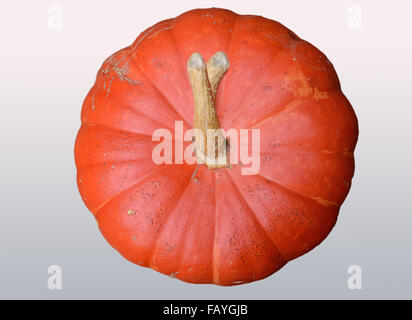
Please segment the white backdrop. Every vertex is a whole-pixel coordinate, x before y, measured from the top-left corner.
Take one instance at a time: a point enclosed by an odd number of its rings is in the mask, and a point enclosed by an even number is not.
[[[287,298],[412,298],[412,252],[411,171],[412,105],[411,101],[412,43],[410,38],[412,2],[406,1],[343,0],[339,1],[275,1],[233,1],[128,1],[124,0],[102,1],[27,0],[2,2],[0,10],[1,45],[0,126],[1,155],[0,159],[1,195],[0,230],[0,298],[191,298],[264,299]],[[271,277],[251,284],[228,288],[187,284],[129,263],[107,244],[96,227],[94,219],[82,203],[76,185],[73,152],[74,140],[80,124],[80,110],[83,99],[94,81],[97,71],[104,59],[119,49],[128,45],[146,28],[161,20],[176,16],[189,9],[212,6],[227,8],[241,14],[261,15],[280,22],[324,52],[335,66],[344,92],[351,102],[359,118],[360,135],[356,153],[356,171],[352,189],[342,208],[337,225],[328,238],[312,252],[290,263]],[[62,268],[62,290],[50,290],[47,285],[48,267],[56,264]],[[347,268],[358,264],[362,269],[362,290],[349,290]],[[57,12],[61,19],[53,20]]]

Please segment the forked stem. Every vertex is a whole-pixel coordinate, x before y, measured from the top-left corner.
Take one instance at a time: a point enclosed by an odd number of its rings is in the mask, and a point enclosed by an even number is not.
[[[189,59],[187,67],[194,98],[194,119],[195,139],[196,155],[198,163],[203,163],[210,169],[214,169],[229,166],[228,162],[226,140],[221,130],[215,108],[217,91],[221,80],[229,68],[230,64],[225,53],[220,51],[209,59],[206,66],[202,56],[198,53],[193,53]]]

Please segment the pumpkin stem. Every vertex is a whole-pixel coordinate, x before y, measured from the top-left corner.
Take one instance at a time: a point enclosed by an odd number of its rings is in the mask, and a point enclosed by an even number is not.
[[[194,98],[194,118],[195,140],[197,163],[203,163],[210,169],[214,169],[228,166],[227,147],[226,140],[220,127],[215,108],[216,96],[218,87],[221,80],[229,68],[229,62],[225,53],[220,51],[209,59],[206,66],[202,56],[198,53],[193,53],[188,61],[187,67]]]

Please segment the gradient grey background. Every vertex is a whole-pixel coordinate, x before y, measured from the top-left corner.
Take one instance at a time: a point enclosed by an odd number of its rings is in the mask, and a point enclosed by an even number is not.
[[[411,213],[412,113],[412,43],[410,38],[412,2],[408,1],[312,1],[239,1],[120,1],[76,1],[50,0],[46,1],[3,1],[0,10],[1,49],[0,120],[1,155],[0,160],[0,298],[91,298],[162,299],[169,298],[266,299],[299,298],[412,298],[412,217]],[[80,124],[80,110],[83,99],[94,81],[97,71],[104,59],[119,49],[128,45],[146,28],[161,20],[172,17],[192,8],[211,6],[228,8],[238,13],[261,15],[281,22],[324,52],[334,64],[340,78],[343,90],[355,108],[360,124],[360,136],[356,152],[356,172],[351,191],[343,207],[336,227],[326,240],[312,252],[290,263],[270,278],[250,284],[227,288],[208,285],[190,285],[129,263],[108,245],[99,232],[94,219],[82,202],[76,187],[76,172],[73,157],[74,140]],[[363,289],[358,292],[347,288],[347,269],[351,264],[361,265],[363,272]],[[47,267],[53,264],[61,265],[63,272],[63,289],[51,291],[47,286]],[[63,15],[62,30],[48,29],[48,7],[53,4],[61,6]],[[362,10],[362,29],[353,29],[348,25],[350,5],[359,5]]]

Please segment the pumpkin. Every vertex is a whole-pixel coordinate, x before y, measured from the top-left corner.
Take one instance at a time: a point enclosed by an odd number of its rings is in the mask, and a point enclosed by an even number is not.
[[[323,53],[279,23],[259,16],[237,14],[228,10],[213,8],[188,11],[175,18],[159,22],[142,33],[133,44],[115,53],[104,62],[91,89],[84,100],[81,116],[82,123],[75,143],[75,157],[78,187],[84,203],[93,214],[104,237],[122,256],[134,263],[190,283],[206,283],[225,286],[251,282],[268,277],[290,261],[308,252],[322,242],[334,226],[341,206],[350,188],[354,170],[354,151],[358,134],[357,118],[349,102],[341,91],[339,80],[331,63]],[[191,164],[187,163],[157,164],[152,159],[153,150],[159,142],[153,140],[153,133],[160,128],[166,128],[175,133],[175,121],[181,121],[184,130],[212,128],[260,129],[260,168],[257,174],[242,175],[242,164],[209,165],[208,160]],[[202,145],[194,138],[196,156],[200,157]],[[184,147],[192,143],[185,141]]]

